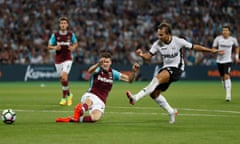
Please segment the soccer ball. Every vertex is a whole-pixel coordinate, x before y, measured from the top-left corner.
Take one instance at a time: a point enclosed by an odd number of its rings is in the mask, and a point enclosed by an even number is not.
[[[1,114],[2,121],[7,124],[11,124],[15,122],[14,121],[16,120],[16,112],[11,109],[4,109]]]

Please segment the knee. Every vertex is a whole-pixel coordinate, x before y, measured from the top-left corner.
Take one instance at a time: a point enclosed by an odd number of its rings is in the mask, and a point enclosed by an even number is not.
[[[160,93],[160,91],[156,90],[154,91],[150,94],[150,95],[152,99],[154,99],[158,97]]]
[[[91,115],[92,122],[96,122],[100,120],[100,117],[92,116]]]
[[[68,81],[68,75],[64,73],[61,75],[61,81]]]
[[[226,80],[230,78],[230,75],[226,74],[224,76],[224,80]]]
[[[102,116],[103,115],[96,114],[98,115],[92,114],[91,115],[92,122],[96,122],[100,120]]]

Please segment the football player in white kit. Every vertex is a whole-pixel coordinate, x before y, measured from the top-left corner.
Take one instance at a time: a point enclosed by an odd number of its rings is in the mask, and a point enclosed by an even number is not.
[[[238,42],[236,38],[232,36],[230,36],[231,34],[230,28],[228,25],[224,25],[222,29],[222,35],[217,36],[214,40],[213,43],[212,47],[215,49],[223,50],[224,51],[224,55],[218,55],[216,60],[221,79],[224,86],[226,92],[226,96],[225,99],[227,102],[231,101],[231,82],[230,75],[232,60],[232,49],[235,48],[234,51],[235,54],[234,59],[234,60],[237,64],[239,60],[239,46]]]
[[[171,107],[165,98],[161,93],[168,89],[169,85],[173,82],[179,80],[181,74],[184,70],[184,62],[181,50],[183,48],[193,49],[194,50],[221,54],[223,51],[215,49],[210,49],[200,45],[190,43],[184,39],[172,35],[170,25],[167,23],[161,23],[158,27],[157,32],[158,36],[158,40],[154,42],[152,46],[149,51],[145,53],[140,49],[137,50],[136,53],[145,60],[150,60],[152,56],[158,53],[162,56],[163,60],[163,67],[147,86],[141,90],[136,94],[133,95],[130,91],[127,91],[126,94],[129,99],[130,104],[134,105],[134,104],[145,96],[150,94],[151,98],[159,105],[168,112],[169,118],[169,123],[172,124],[175,122],[175,118],[178,113],[177,109]]]

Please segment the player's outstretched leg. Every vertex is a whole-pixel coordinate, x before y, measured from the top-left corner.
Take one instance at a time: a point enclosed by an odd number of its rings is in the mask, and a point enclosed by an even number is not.
[[[129,100],[129,103],[132,105],[134,105],[136,101],[135,101],[134,97],[130,91],[126,91],[126,94]]]
[[[79,121],[81,115],[83,115],[82,108],[82,103],[81,105],[80,103],[76,105],[74,109],[73,120],[75,121]]]
[[[71,118],[69,117],[58,117],[60,118],[56,118],[56,122],[71,122]]]

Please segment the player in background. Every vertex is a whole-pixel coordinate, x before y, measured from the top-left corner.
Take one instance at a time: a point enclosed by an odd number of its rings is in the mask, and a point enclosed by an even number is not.
[[[145,60],[150,60],[152,56],[156,55],[158,52],[162,56],[163,60],[163,66],[149,84],[144,88],[137,93],[133,95],[130,91],[127,91],[126,94],[129,99],[130,104],[134,105],[134,104],[145,96],[150,94],[151,98],[159,105],[165,110],[167,111],[170,119],[168,123],[172,124],[175,122],[175,118],[178,113],[177,109],[170,106],[170,105],[162,94],[162,92],[166,91],[172,82],[178,81],[180,79],[181,75],[184,70],[184,61],[182,55],[181,49],[184,48],[192,49],[198,51],[208,52],[215,53],[221,53],[223,52],[215,49],[210,49],[203,46],[191,43],[181,38],[172,35],[170,25],[167,23],[161,23],[158,27],[157,32],[158,36],[158,40],[156,40],[148,52],[144,52],[140,49],[136,50],[137,55],[141,57]]]
[[[111,54],[108,52],[103,52],[100,57],[99,62],[91,66],[88,70],[88,71],[91,75],[90,83],[90,87],[87,91],[82,97],[81,99],[81,103],[80,103],[75,106],[74,113],[73,117],[58,118],[57,117],[56,122],[95,122],[99,120],[100,120],[104,113],[105,107],[110,90],[111,91],[113,83],[115,80],[119,80],[131,83],[135,78],[136,73],[139,69],[139,64],[135,63],[132,68],[132,72],[128,75],[121,73],[120,72],[116,70],[111,68],[112,61],[111,58]],[[89,115],[85,115],[83,114],[88,111],[89,111]]]
[[[68,106],[72,105],[72,99],[73,95],[70,91],[68,83],[69,83],[68,78],[69,72],[70,72],[73,60],[72,59],[72,51],[73,51],[77,48],[78,44],[76,36],[73,32],[69,31],[68,32],[69,24],[69,19],[66,17],[61,17],[59,20],[59,31],[55,33],[52,34],[49,40],[48,45],[48,49],[50,50],[54,50],[56,51],[55,58],[55,65],[57,73],[60,75],[60,79],[62,87],[62,97],[59,104],[63,106],[68,105]]]
[[[235,63],[238,63],[239,59],[239,45],[237,40],[235,37],[231,36],[231,32],[230,27],[229,25],[224,25],[222,29],[222,34],[218,36],[214,39],[212,47],[215,49],[223,50],[224,51],[224,55],[218,55],[216,60],[221,79],[224,86],[226,92],[226,96],[225,99],[227,102],[231,101],[231,81],[230,74],[232,62],[232,51],[234,47],[234,59]]]

